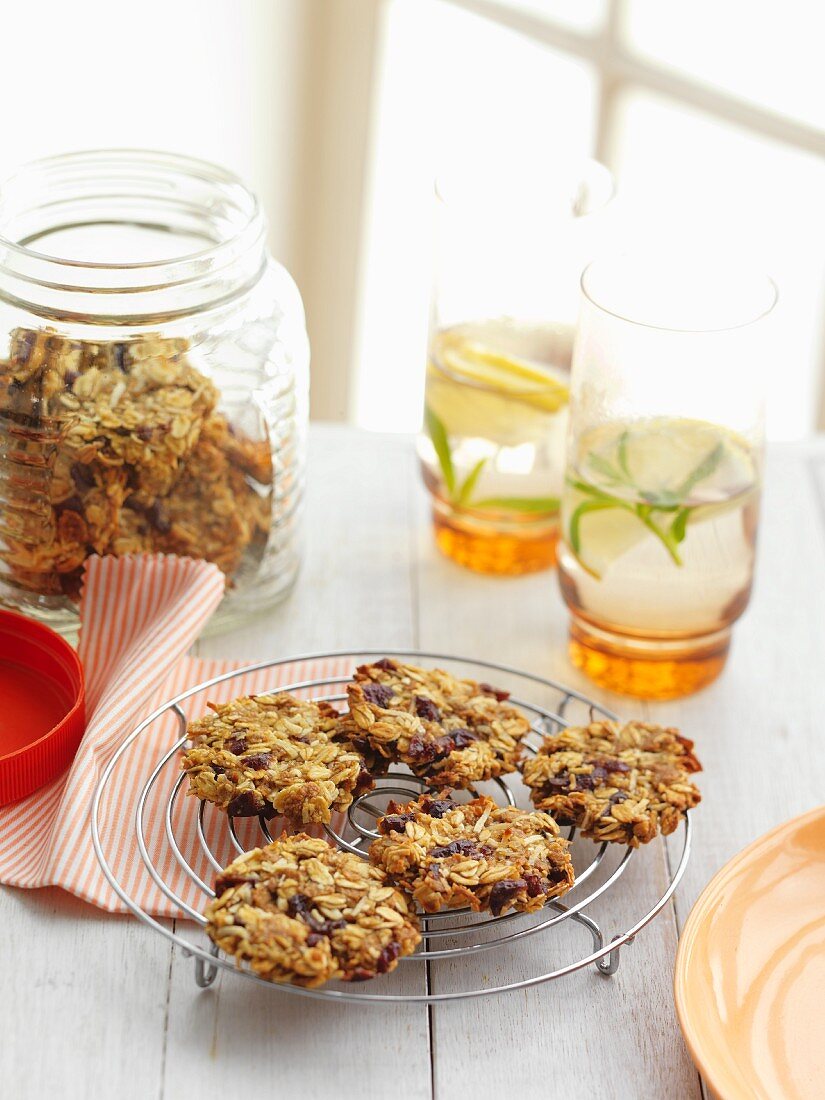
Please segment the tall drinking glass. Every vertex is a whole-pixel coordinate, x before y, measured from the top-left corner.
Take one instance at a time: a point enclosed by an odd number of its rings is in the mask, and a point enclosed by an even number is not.
[[[559,570],[560,587],[571,613],[570,654],[572,662],[602,687],[643,698],[673,698],[698,690],[720,674],[728,654],[732,626],[749,603],[753,576],[763,453],[764,372],[772,356],[771,319],[777,291],[770,280],[729,263],[672,256],[612,257],[591,263],[582,277],[582,307],[573,364]]]
[[[437,262],[432,304],[424,420],[419,450],[424,480],[431,495],[436,543],[447,556],[470,568],[487,573],[518,574],[548,567],[554,563],[568,415],[569,376],[580,274],[605,233],[605,209],[613,193],[612,178],[603,166],[591,161],[570,166],[554,165],[549,177],[525,164],[502,179],[492,178],[488,164],[465,183],[440,181],[437,197]]]

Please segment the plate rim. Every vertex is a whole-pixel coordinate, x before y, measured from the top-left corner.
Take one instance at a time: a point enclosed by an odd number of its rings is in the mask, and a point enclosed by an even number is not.
[[[734,855],[717,871],[703,889],[690,911],[679,938],[675,960],[673,985],[675,1006],[680,1029],[689,1053],[696,1067],[718,1100],[751,1100],[750,1094],[746,1095],[739,1090],[733,1094],[729,1089],[730,1080],[721,1083],[712,1065],[703,1054],[703,1049],[686,1007],[687,973],[690,953],[695,943],[698,929],[707,917],[708,912],[722,887],[746,860],[778,836],[789,831],[796,831],[808,821],[825,817],[825,802],[778,824],[755,839]]]

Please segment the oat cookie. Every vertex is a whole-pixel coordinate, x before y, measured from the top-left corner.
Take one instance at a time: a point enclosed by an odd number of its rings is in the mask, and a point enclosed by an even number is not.
[[[281,838],[234,861],[216,878],[216,898],[206,907],[207,933],[220,949],[247,964],[262,978],[315,988],[332,979],[360,982],[394,970],[399,957],[411,954],[421,939],[417,920],[403,894],[387,883],[383,872],[358,856],[336,850],[324,840],[301,834]]]
[[[163,552],[204,559],[216,563],[228,577],[236,570],[245,551],[255,540],[264,545],[271,521],[271,492],[250,483],[243,470],[232,462],[238,448],[225,417],[215,412],[205,422],[197,444],[182,465],[177,482],[167,495],[156,499],[149,509],[130,499],[123,508],[117,532],[110,542],[109,551],[119,555],[137,552]],[[255,444],[247,440],[244,446],[266,451],[257,458],[259,472],[264,473],[270,450],[265,443]],[[267,480],[271,480],[271,462]]]
[[[70,340],[53,333],[17,329],[12,335],[8,387],[8,405],[41,421],[56,421],[63,426],[53,481],[53,503],[84,492],[83,478],[89,467],[114,470],[126,468],[133,497],[146,506],[173,486],[183,457],[196,445],[204,420],[217,404],[218,394],[212,382],[187,361],[185,341],[149,337],[132,341],[103,343]]]
[[[571,727],[545,739],[537,755],[524,761],[521,771],[537,808],[550,814],[561,825],[576,825],[583,836],[599,841],[624,843],[636,847],[653,839],[658,833],[671,834],[678,826],[686,811],[700,802],[701,795],[688,776],[702,769],[693,752],[693,744],[674,729],[634,721],[623,724],[602,720],[585,727]]]
[[[388,879],[406,891],[426,913],[469,905],[473,910],[489,910],[496,916],[509,909],[530,912],[540,909],[550,899],[568,892],[575,878],[566,840],[560,837],[558,826],[547,814],[498,806],[492,799],[482,796],[462,805],[444,797],[423,796],[405,805],[390,803],[387,814],[377,822],[381,836],[370,845],[370,861],[387,871]]]
[[[329,703],[300,701],[287,693],[243,697],[224,704],[208,704],[212,712],[190,724],[187,731],[193,746],[183,754],[182,767],[189,777],[189,793],[214,804],[234,816],[283,814],[294,822],[329,823],[332,810],[341,811],[351,804],[354,794],[370,788],[372,782],[362,759],[345,740],[335,740],[341,718]]]
[[[167,552],[214,561],[231,578],[248,546],[263,554],[271,524],[272,462],[268,443],[234,433],[223,414],[217,411],[218,389],[189,360],[186,340],[148,336],[126,341],[100,342],[73,340],[49,330],[16,329],[11,335],[9,358],[0,362],[0,494],[7,503],[2,560],[18,585],[43,594],[76,594],[81,565],[91,553]]]
[[[374,751],[390,761],[401,761],[434,786],[466,788],[470,784],[514,771],[520,754],[520,742],[531,727],[522,713],[505,702],[509,695],[484,683],[456,679],[442,670],[425,670],[387,658],[358,668],[348,691],[350,713]]]

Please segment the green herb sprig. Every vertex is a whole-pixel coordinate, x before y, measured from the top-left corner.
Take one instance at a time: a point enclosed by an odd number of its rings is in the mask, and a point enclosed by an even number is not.
[[[490,497],[473,500],[475,489],[488,460],[484,457],[478,461],[462,481],[458,482],[450,448],[448,434],[444,424],[429,406],[425,406],[424,425],[435,450],[447,494],[451,503],[459,507],[541,514],[557,512],[560,506],[559,497]]]
[[[643,500],[634,503],[580,479],[568,477],[566,483],[589,498],[578,505],[571,514],[569,525],[569,540],[571,548],[583,567],[598,579],[598,575],[581,561],[581,521],[587,514],[608,509],[620,508],[633,514],[661,542],[674,564],[681,567],[683,563],[679,549],[686,536],[690,517],[697,506],[687,506],[681,503],[699,483],[712,475],[726,451],[722,442],[716,444],[676,489],[653,493],[642,489],[633,478],[629,466],[627,450],[629,432],[624,430],[617,444],[615,464],[599,453],[588,454],[588,464],[606,479],[611,486],[628,488]]]

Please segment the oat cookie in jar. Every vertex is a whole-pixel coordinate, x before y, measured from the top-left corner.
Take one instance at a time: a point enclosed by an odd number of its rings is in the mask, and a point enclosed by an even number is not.
[[[301,298],[290,276],[266,251],[264,219],[256,198],[236,177],[214,166],[176,155],[114,151],[73,154],[28,164],[0,185],[0,605],[16,608],[69,632],[73,629],[84,561],[92,554],[168,553],[204,559],[217,565],[226,576],[226,595],[215,620],[224,624],[283,597],[298,572],[308,401],[309,353]]]

